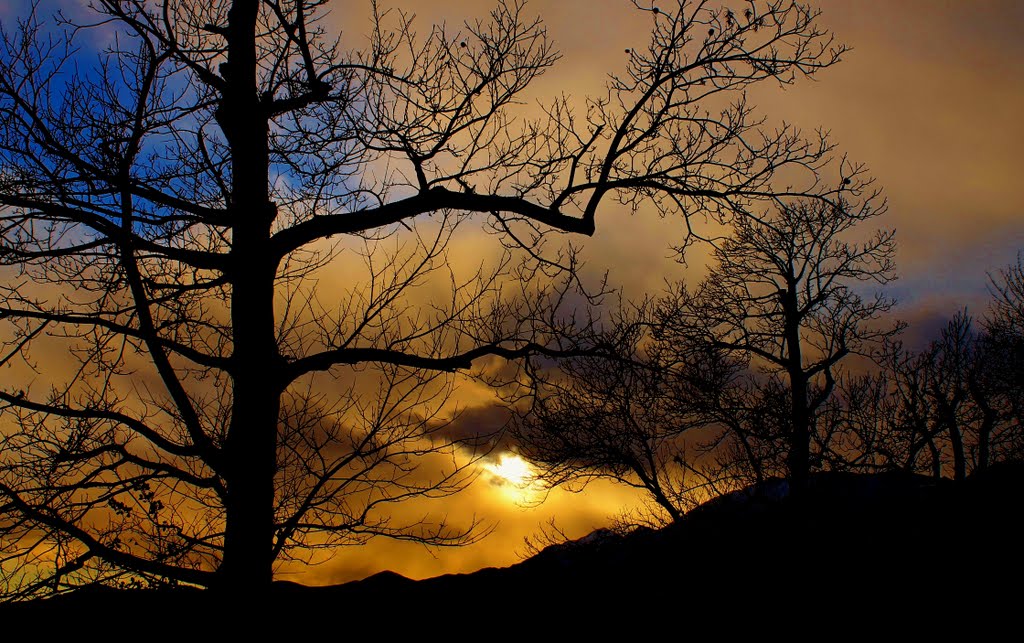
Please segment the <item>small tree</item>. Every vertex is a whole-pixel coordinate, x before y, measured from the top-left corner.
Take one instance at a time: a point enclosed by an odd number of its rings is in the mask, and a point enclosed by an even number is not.
[[[1016,457],[1024,457],[1024,436],[1020,435],[1024,422],[1024,371],[1021,367],[1024,362],[1024,254],[1018,254],[1016,262],[990,277],[990,288],[993,298],[989,309],[982,322],[990,349],[988,353],[989,359],[986,370],[993,382],[996,394],[1002,399],[1008,421],[1015,423],[1017,432]]]
[[[895,345],[884,363],[890,401],[880,408],[888,408],[889,438],[882,442],[887,452],[901,455],[900,469],[926,471],[936,478],[946,475],[961,481],[974,471],[982,471],[995,462],[1020,458],[1024,451],[1024,437],[1021,432],[1019,363],[1014,356],[1015,344],[1009,335],[1002,335],[1004,327],[997,314],[986,320],[987,332],[980,330],[965,310],[954,316],[936,339],[920,352],[914,353]]]
[[[787,399],[784,419],[787,474],[795,490],[805,487],[809,472],[822,454],[811,450],[818,432],[817,414],[833,392],[843,360],[852,355],[871,356],[878,344],[899,329],[879,325],[879,319],[894,303],[880,294],[865,299],[854,289],[864,282],[883,285],[893,279],[894,233],[878,230],[861,243],[850,239],[857,226],[882,213],[869,205],[857,209],[842,200],[836,203],[804,201],[782,206],[763,219],[745,218],[734,222],[732,235],[715,247],[713,265],[707,278],[693,291],[681,284],[658,307],[657,318],[667,340],[685,350],[705,345],[743,357],[770,378],[781,377]]]
[[[883,369],[873,369],[868,373],[847,374],[837,379],[834,392],[818,412],[819,427],[814,448],[820,453],[821,466],[830,470],[873,473],[884,471],[906,469],[903,465],[908,456],[911,441],[893,437],[899,433],[895,410],[899,407],[889,388],[890,380]]]
[[[368,46],[345,51],[323,22],[326,0],[94,0],[90,8],[109,45],[99,52],[81,37],[86,27],[60,20],[49,30],[36,12],[4,26],[0,47],[0,258],[6,271],[0,297],[4,364],[19,364],[27,380],[2,384],[3,459],[0,463],[0,543],[5,577],[22,595],[125,575],[259,593],[270,585],[276,560],[379,535],[436,543],[459,542],[464,534],[438,521],[398,522],[388,509],[397,501],[455,491],[465,470],[450,467],[429,480],[415,467],[438,448],[430,433],[454,371],[469,371],[477,359],[572,354],[584,346],[580,327],[561,306],[577,283],[573,255],[548,243],[551,233],[594,234],[603,203],[652,208],[685,223],[694,212],[728,220],[799,191],[830,204],[866,188],[859,168],[845,165],[833,181],[822,177],[833,147],[821,133],[807,138],[791,127],[768,130],[753,114],[742,92],[758,83],[788,83],[836,63],[844,51],[818,23],[818,11],[792,1],[752,2],[742,16],[704,2],[677,1],[670,10],[636,4],[651,20],[649,45],[626,52],[623,72],[611,78],[606,96],[585,101],[585,116],[566,97],[549,102],[540,120],[515,113],[521,92],[559,59],[542,24],[517,1],[500,1],[487,20],[467,23],[458,34],[436,27],[419,36],[406,13],[376,11]],[[467,225],[490,230],[507,252],[468,278],[449,269],[447,245]],[[777,174],[807,177],[798,189],[775,187]],[[50,355],[57,351],[71,367],[63,370]],[[325,385],[324,375],[353,386]]]
[[[993,299],[984,325],[991,335],[1004,335],[1008,338],[1024,338],[1024,253],[1020,253],[1015,263],[990,276],[990,291]]]
[[[564,359],[554,368],[534,373],[531,406],[512,424],[512,434],[523,456],[540,468],[539,477],[548,485],[565,485],[577,491],[596,478],[611,479],[643,491],[654,504],[643,522],[656,524],[678,520],[702,498],[715,496],[719,480],[708,473],[717,469],[702,458],[720,447],[721,431],[713,427],[705,410],[707,397],[720,397],[737,385],[738,364],[717,351],[691,352],[688,363],[667,368],[662,359],[667,349],[651,336],[649,303],[616,317],[603,337],[607,346],[614,347],[615,359],[597,355]]]
[[[967,445],[972,424],[979,423],[977,435],[984,459],[987,463],[988,441],[985,437],[991,430],[995,417],[984,390],[981,372],[985,360],[983,343],[974,331],[972,319],[964,311],[956,315],[942,331],[939,339],[933,342],[920,356],[915,366],[925,372],[925,390],[931,414],[931,433],[944,441],[948,445],[952,458],[953,479],[961,480],[966,477],[968,469]]]

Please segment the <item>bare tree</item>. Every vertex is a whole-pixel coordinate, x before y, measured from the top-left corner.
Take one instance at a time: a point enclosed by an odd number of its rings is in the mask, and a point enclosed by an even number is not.
[[[1024,422],[1024,374],[1020,366],[1024,361],[1024,254],[1018,254],[1016,262],[990,277],[990,289],[994,298],[982,322],[989,347],[985,371],[990,377],[996,393],[1002,400],[1008,420],[1014,422],[1017,428],[1016,458],[1024,458],[1024,436],[1020,435]]]
[[[962,480],[999,462],[1021,458],[1022,444],[1020,415],[1019,340],[1015,334],[1019,295],[1014,295],[1015,266],[992,277],[993,302],[980,327],[965,310],[957,312],[934,340],[920,351],[907,350],[896,337],[887,338],[883,349],[877,353],[876,370],[837,378],[833,393],[817,411],[818,428],[812,436],[813,448],[828,469],[860,471],[900,470]]]
[[[956,480],[965,479],[971,472],[982,471],[995,462],[1020,458],[1023,451],[1020,416],[1019,364],[1013,356],[1014,342],[1000,332],[998,299],[992,316],[985,323],[990,331],[979,330],[967,311],[959,311],[941,331],[939,337],[919,352],[904,351],[896,344],[885,364],[884,377],[888,379],[890,396],[889,439],[882,442],[888,452],[901,455],[903,469],[927,471],[936,478],[948,475]]]
[[[453,492],[470,471],[450,462],[432,477],[415,467],[442,444],[429,436],[455,371],[468,371],[477,359],[572,354],[587,348],[565,303],[577,283],[573,253],[550,242],[551,233],[594,234],[599,207],[610,200],[638,209],[647,204],[686,223],[695,212],[727,220],[800,194],[838,205],[840,198],[872,197],[862,168],[841,163],[838,177],[825,177],[833,146],[823,135],[763,127],[742,91],[757,83],[788,83],[836,63],[844,51],[818,23],[818,11],[792,1],[752,2],[743,16],[704,2],[679,1],[670,9],[635,5],[651,19],[650,45],[627,53],[624,73],[611,77],[606,97],[587,100],[583,117],[568,97],[546,104],[546,117],[530,120],[514,111],[520,93],[559,59],[542,24],[517,1],[500,1],[489,17],[453,33],[436,26],[419,35],[409,15],[374,9],[374,28],[366,48],[345,50],[323,21],[327,0],[93,0],[94,40],[83,39],[91,25],[46,22],[37,10],[4,27],[0,47],[0,245],[3,360],[26,378],[2,386],[3,459],[0,465],[0,534],[4,576],[20,595],[126,576],[259,593],[269,587],[276,559],[377,535],[441,543],[461,542],[466,532],[436,521],[397,522],[387,508],[404,499]],[[468,277],[449,267],[447,244],[466,226],[485,227],[505,250]]]
[[[897,405],[889,386],[890,381],[883,369],[873,368],[870,372],[857,374],[847,373],[837,379],[833,393],[818,411],[818,430],[813,437],[815,443],[812,448],[820,455],[821,467],[833,471],[847,471],[869,473],[904,469],[910,446],[909,436],[893,439],[903,429],[895,429],[898,425]]]
[[[683,368],[667,369],[660,358],[664,348],[651,338],[649,302],[616,315],[605,334],[605,346],[614,347],[614,359],[599,355],[562,359],[555,368],[534,372],[531,405],[513,422],[511,432],[524,457],[540,468],[539,478],[548,484],[580,490],[593,479],[607,478],[644,491],[653,504],[643,521],[656,524],[679,520],[688,508],[717,493],[700,455],[714,450],[722,432],[711,428],[698,400],[701,393],[711,396],[729,386],[737,374],[734,363],[715,359],[722,355],[702,354]]]
[[[783,419],[788,480],[797,491],[805,486],[813,464],[822,457],[821,445],[812,453],[814,442],[825,438],[819,434],[818,413],[833,393],[843,360],[852,355],[871,356],[879,344],[900,328],[879,323],[880,316],[891,309],[893,302],[879,294],[866,299],[855,291],[862,282],[884,285],[893,278],[894,233],[881,231],[870,234],[861,243],[852,238],[858,225],[881,214],[870,203],[856,209],[844,202],[800,201],[780,208],[762,219],[746,218],[734,221],[733,234],[715,248],[713,265],[707,278],[692,290],[681,284],[660,303],[657,318],[667,340],[686,351],[704,345],[746,357],[753,368],[761,369],[770,379],[784,384],[778,392],[786,399]]]
[[[990,276],[990,289],[993,299],[989,312],[985,320],[985,326],[993,335],[997,332],[1018,338],[1024,336],[1024,253],[1019,253],[1015,263]]]

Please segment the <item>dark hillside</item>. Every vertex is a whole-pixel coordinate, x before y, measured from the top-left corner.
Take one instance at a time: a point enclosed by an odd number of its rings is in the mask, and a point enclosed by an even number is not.
[[[436,627],[439,616],[461,622],[511,618],[629,622],[639,616],[657,620],[689,614],[779,613],[824,622],[897,617],[901,623],[985,611],[995,618],[1019,602],[1022,565],[1021,493],[1024,489],[1024,464],[1003,464],[961,483],[900,475],[817,474],[804,498],[788,498],[781,480],[722,497],[691,512],[683,521],[659,531],[639,530],[623,537],[604,530],[575,542],[547,548],[536,556],[511,567],[414,581],[389,572],[335,587],[309,588],[280,582],[271,609],[278,626],[294,618],[316,621],[357,616],[361,627],[380,627],[387,631]],[[130,619],[146,615],[217,613],[224,606],[214,594],[202,592],[125,592],[97,588],[32,604],[4,607],[4,617],[40,618],[57,613],[98,613]]]

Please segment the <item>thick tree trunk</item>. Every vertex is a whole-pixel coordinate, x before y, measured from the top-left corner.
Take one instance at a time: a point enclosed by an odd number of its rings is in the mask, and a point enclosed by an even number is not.
[[[788,466],[791,490],[794,495],[799,495],[807,488],[810,470],[810,420],[807,404],[807,384],[802,372],[790,374],[791,382],[791,401],[790,420],[792,424],[788,457]]]
[[[800,495],[806,490],[809,478],[810,456],[810,415],[808,395],[808,381],[803,368],[802,349],[800,337],[800,317],[795,278],[790,278],[788,290],[780,292],[780,296],[784,315],[785,363],[790,386],[790,435],[787,462],[789,482],[792,495]]]
[[[228,500],[226,508],[226,526],[225,549],[222,568],[224,584],[231,589],[253,594],[269,587],[272,577],[272,551],[274,532],[274,478],[276,467],[276,441],[280,394],[276,379],[277,355],[274,340],[273,309],[273,270],[260,265],[266,260],[237,251],[245,243],[235,243],[240,264],[262,267],[235,281],[232,304],[234,339],[234,395],[231,422],[225,447]]]
[[[232,297],[230,313],[233,338],[233,410],[225,446],[227,492],[225,550],[220,572],[223,589],[255,597],[269,589],[272,578],[274,523],[274,478],[276,467],[276,441],[281,389],[274,374],[279,372],[274,319],[274,285],[276,268],[268,250],[271,225],[277,210],[269,198],[269,132],[267,119],[258,95],[255,38],[259,0],[234,0],[229,14],[227,63],[220,68],[226,87],[216,116],[231,149],[232,193],[228,209],[232,227],[231,269]]]
[[[268,587],[272,580],[272,551],[274,532],[274,475],[276,464],[276,419],[278,415],[278,398],[276,393],[252,377],[238,377],[235,382],[234,392],[236,399],[225,453],[227,458],[227,489],[225,549],[220,572],[224,589],[246,593],[257,593]]]

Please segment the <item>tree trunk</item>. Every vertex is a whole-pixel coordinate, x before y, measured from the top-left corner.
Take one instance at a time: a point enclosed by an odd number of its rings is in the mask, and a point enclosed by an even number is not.
[[[937,480],[942,479],[942,470],[941,453],[935,442],[935,437],[941,429],[941,423],[938,429],[923,427],[911,434],[911,442],[908,448],[909,451],[904,469],[910,473],[916,473],[918,454],[927,446],[931,460],[929,469],[933,478]],[[920,440],[914,440],[918,431],[921,436]]]
[[[802,372],[790,374],[791,382],[791,410],[790,414],[791,432],[787,465],[788,465],[791,490],[792,495],[801,495],[806,489],[809,481],[810,465],[810,420],[807,404],[807,383]]]
[[[274,476],[276,465],[276,420],[279,408],[278,395],[259,382],[259,377],[235,377],[235,398],[232,419],[225,451],[227,486],[225,549],[220,571],[221,583],[226,590],[254,594],[268,588],[272,580],[272,551],[274,532]]]
[[[228,211],[232,229],[231,264],[231,299],[233,407],[224,450],[227,494],[224,554],[220,572],[223,589],[253,597],[266,593],[272,580],[274,521],[274,478],[276,467],[276,441],[281,389],[276,379],[280,358],[277,350],[274,319],[274,287],[276,267],[268,252],[270,232],[276,209],[269,196],[269,125],[258,95],[255,37],[259,0],[234,0],[229,12],[227,63],[220,68],[226,85],[216,116],[231,149],[232,191]]]
[[[948,401],[943,397],[938,398],[938,411],[941,422],[947,430],[953,454],[953,479],[958,481],[966,478],[966,456],[962,433],[957,416],[957,411],[962,401],[960,393],[953,394],[952,401]]]
[[[807,377],[803,369],[800,335],[800,320],[795,278],[789,278],[789,289],[779,292],[784,316],[785,358],[786,369],[790,382],[790,418],[791,430],[787,464],[791,494],[795,496],[800,495],[806,490],[809,478],[810,456],[810,418]]]
[[[955,417],[950,419],[948,427],[953,452],[954,466],[954,480],[962,480],[966,479],[966,456],[962,433]]]
[[[994,425],[994,416],[986,414],[979,429],[978,442],[978,460],[974,472],[977,473],[987,470],[991,459],[991,436]]]
[[[764,480],[763,468],[761,458],[757,456],[750,441],[750,438],[746,431],[737,423],[730,423],[729,425],[739,440],[749,463],[754,474],[756,484],[761,484]]]
[[[989,467],[991,456],[991,438],[998,416],[997,412],[989,402],[986,392],[978,381],[976,373],[972,373],[969,380],[969,389],[976,407],[981,413],[981,421],[978,430],[978,459],[974,471],[979,472],[985,471]]]

